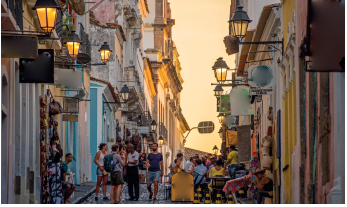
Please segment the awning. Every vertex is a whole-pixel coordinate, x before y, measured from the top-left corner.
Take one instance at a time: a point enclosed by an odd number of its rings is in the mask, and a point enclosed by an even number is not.
[[[243,76],[244,69],[245,67],[245,63],[247,59],[248,55],[248,52],[251,46],[250,44],[246,44],[242,45],[239,62],[237,70],[237,76]],[[247,30],[246,37],[244,39],[245,42],[251,42],[252,40],[253,35],[255,30],[249,30],[248,32]]]

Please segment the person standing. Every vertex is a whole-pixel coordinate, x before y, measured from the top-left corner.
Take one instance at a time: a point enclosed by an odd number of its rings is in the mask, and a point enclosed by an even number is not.
[[[111,185],[112,185],[110,194],[111,200],[111,204],[121,204],[121,191],[123,187],[124,182],[122,177],[121,168],[124,164],[121,157],[119,155],[119,146],[116,144],[115,143],[112,147],[113,160],[114,168],[113,172],[111,174]]]
[[[126,165],[127,165],[127,172],[128,188],[128,192],[130,197],[128,200],[138,201],[139,197],[139,180],[138,167],[139,153],[134,150],[134,146],[131,144],[129,144],[128,147],[128,161]],[[135,187],[135,195],[134,197],[133,190]]]
[[[236,150],[234,145],[232,145],[231,144],[230,149],[231,150],[227,157],[227,161],[224,165],[224,168],[228,167],[228,171],[229,175],[232,179],[235,179],[235,172],[238,166],[238,152]]]
[[[153,142],[152,147],[152,153],[149,153],[147,158],[146,165],[148,167],[147,182],[147,188],[150,194],[149,199],[150,200],[152,200],[152,195],[153,197],[153,201],[157,201],[156,197],[158,190],[159,179],[163,176],[163,158],[162,154],[158,152],[158,144]],[[152,182],[153,184],[154,182],[154,197],[153,195],[151,187]]]
[[[188,161],[185,167],[185,172],[187,172],[193,169],[193,165],[195,162],[196,158],[195,157],[191,157],[189,163]]]
[[[101,143],[99,147],[99,150],[96,154],[94,160],[94,162],[97,166],[97,172],[96,170],[97,177],[96,192],[95,201],[98,201],[98,194],[100,189],[101,181],[103,181],[103,188],[102,186],[103,192],[103,196],[104,194],[103,200],[108,200],[107,195],[106,197],[107,183],[108,177],[108,173],[106,173],[103,167],[104,165],[104,158],[106,154],[107,156],[108,145],[105,143]]]
[[[147,159],[146,158],[146,153],[142,153],[139,159],[139,165],[138,163],[139,169],[139,178],[140,182],[145,182],[146,171],[145,164]]]
[[[206,163],[206,167],[209,171],[211,164],[211,155],[210,152],[207,156]]]
[[[66,180],[66,174],[68,171],[68,165],[73,159],[73,155],[71,153],[67,153],[65,156],[65,160],[62,164],[62,186],[65,190],[64,199],[64,203],[66,204],[70,204],[71,202],[70,203],[69,199],[71,195],[75,189],[75,185],[71,183],[67,183]]]

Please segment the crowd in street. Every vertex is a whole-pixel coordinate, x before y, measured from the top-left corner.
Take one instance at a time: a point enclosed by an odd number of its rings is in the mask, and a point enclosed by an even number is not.
[[[121,194],[124,183],[127,183],[129,197],[128,201],[138,201],[140,196],[139,186],[141,182],[146,183],[149,194],[148,201],[157,202],[158,187],[164,171],[163,166],[163,158],[162,154],[158,152],[158,143],[152,144],[152,152],[147,155],[144,153],[140,154],[134,150],[133,144],[116,144],[112,145],[110,154],[108,151],[108,145],[102,142],[93,162],[97,165],[96,175],[97,173],[97,180],[95,196],[95,201],[98,201],[98,196],[102,182],[103,201],[109,201],[113,204],[121,204]],[[207,184],[207,187],[212,194],[213,192],[212,183],[210,177],[214,177],[229,176],[231,180],[235,179],[235,173],[239,166],[238,157],[238,151],[232,144],[229,149],[230,150],[225,160],[222,155],[219,156],[210,154],[203,156],[195,155],[182,167],[183,157],[183,153],[177,153],[175,160],[169,167],[171,176],[175,174],[183,171],[193,175],[195,185],[203,185]],[[265,176],[265,171],[257,168],[253,173],[255,179],[250,182],[257,188],[253,199],[259,204],[263,202],[262,197],[272,197],[272,191],[273,181],[267,176]],[[70,203],[69,198],[75,189],[75,185],[66,181],[65,175],[68,170],[68,165],[73,159],[73,155],[69,153],[65,155],[65,160],[62,165],[62,172],[64,195],[64,203]],[[111,180],[110,200],[107,196],[107,183],[109,175]],[[218,181],[215,185],[220,187],[224,186],[224,182]],[[152,193],[152,183],[154,186],[154,190]]]

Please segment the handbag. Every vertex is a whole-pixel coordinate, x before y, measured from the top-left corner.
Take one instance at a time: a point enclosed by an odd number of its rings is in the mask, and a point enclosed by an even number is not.
[[[50,115],[54,115],[59,114],[63,112],[62,108],[59,102],[57,102],[53,99],[51,103],[49,105],[49,113]]]

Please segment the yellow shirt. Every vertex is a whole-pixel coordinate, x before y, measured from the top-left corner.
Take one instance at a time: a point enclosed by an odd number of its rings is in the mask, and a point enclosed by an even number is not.
[[[214,166],[213,168],[211,168],[209,173],[209,177],[217,176],[220,175],[218,176],[223,176],[225,175],[224,170],[222,167],[218,172]],[[225,183],[222,181],[217,181],[216,184],[218,186],[224,186]],[[208,187],[210,190],[211,192],[212,190],[212,181],[208,186]],[[213,182],[215,182],[214,180]]]
[[[228,155],[227,159],[229,160],[230,158],[231,162],[230,161],[229,165],[234,164],[238,164],[238,152],[236,151],[231,151]]]

